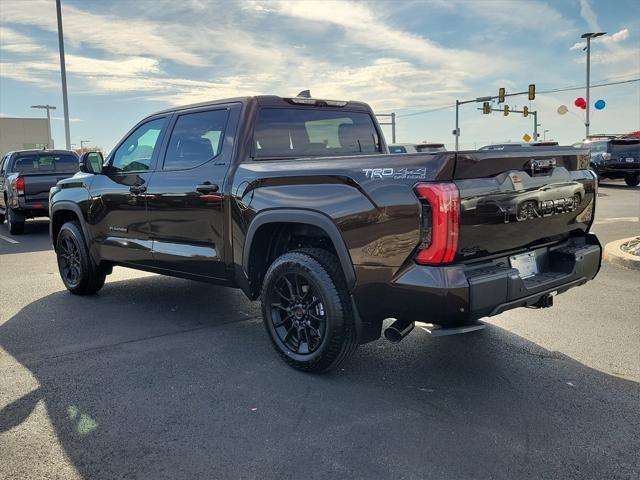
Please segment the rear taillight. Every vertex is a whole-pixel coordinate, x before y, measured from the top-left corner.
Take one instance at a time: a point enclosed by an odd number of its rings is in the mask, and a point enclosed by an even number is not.
[[[434,264],[449,263],[453,261],[457,250],[459,226],[459,191],[454,183],[422,183],[415,186],[415,191],[422,203],[421,228],[421,245],[415,259],[416,263],[427,264]]]
[[[15,184],[18,196],[19,195],[24,195],[25,185],[25,181],[23,177],[18,177],[16,180]]]

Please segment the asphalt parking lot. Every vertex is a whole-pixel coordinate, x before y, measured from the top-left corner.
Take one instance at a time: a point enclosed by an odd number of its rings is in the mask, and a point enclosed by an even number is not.
[[[47,220],[30,221],[23,236],[13,237],[0,225],[0,478],[148,478],[258,478],[265,479],[310,478],[477,479],[640,478],[640,271],[604,264],[596,280],[557,298],[555,308],[542,310],[518,309],[490,319],[486,330],[464,336],[433,338],[419,328],[398,346],[380,340],[360,348],[351,362],[340,371],[316,377],[287,368],[273,351],[261,322],[258,304],[247,301],[239,291],[117,268],[98,296],[77,298],[67,293],[58,277],[55,258],[49,244]],[[640,190],[617,183],[602,183],[595,228],[603,243],[640,233]]]

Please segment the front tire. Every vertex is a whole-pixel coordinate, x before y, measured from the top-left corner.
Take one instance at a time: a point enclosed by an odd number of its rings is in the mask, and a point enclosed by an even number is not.
[[[625,183],[629,186],[630,186],[634,187],[639,185],[640,183],[640,174],[636,175],[627,175],[625,178]]]
[[[56,241],[56,253],[60,275],[65,286],[72,294],[83,295],[93,294],[99,291],[104,284],[106,277],[106,272],[94,263],[90,256],[79,224],[75,221],[65,223],[61,228]]]
[[[309,372],[321,372],[336,368],[352,356],[358,346],[354,318],[349,294],[338,259],[329,252],[319,249],[303,249],[284,254],[275,260],[269,268],[264,279],[261,297],[263,317],[266,329],[276,350],[289,365],[297,369]]]
[[[7,219],[9,231],[12,235],[18,235],[23,233],[24,229],[25,217],[14,211],[11,207],[7,207]]]

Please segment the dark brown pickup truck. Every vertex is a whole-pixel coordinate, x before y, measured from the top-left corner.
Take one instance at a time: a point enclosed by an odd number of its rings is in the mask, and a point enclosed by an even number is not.
[[[401,341],[417,321],[435,324],[445,331],[464,332],[478,327],[477,319],[517,307],[551,307],[555,295],[593,279],[600,266],[601,246],[589,230],[595,214],[596,177],[589,169],[588,151],[554,146],[495,152],[465,151],[390,155],[375,116],[367,104],[296,97],[261,96],[217,101],[158,112],[137,124],[104,160],[99,153],[84,154],[80,162],[82,173],[58,183],[51,193],[51,233],[63,282],[73,294],[87,294],[99,291],[113,266],[117,265],[241,288],[250,299],[261,299],[266,330],[277,350],[292,367],[319,372],[336,366],[350,356],[359,344],[380,338],[384,318],[397,319],[384,333],[390,341]]]

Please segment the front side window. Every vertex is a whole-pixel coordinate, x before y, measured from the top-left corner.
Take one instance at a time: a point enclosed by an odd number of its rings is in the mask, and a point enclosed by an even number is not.
[[[135,172],[146,171],[151,168],[151,162],[154,153],[158,145],[158,141],[165,119],[159,118],[148,122],[140,126],[118,147],[113,156],[111,167],[119,172]]]
[[[12,172],[25,174],[34,173],[74,173],[78,171],[79,167],[78,159],[75,155],[69,154],[30,154],[16,157],[13,163]]]
[[[208,111],[184,114],[179,116],[172,131],[164,162],[163,169],[167,170],[192,168],[208,161],[217,156],[221,151],[228,114],[228,109]]]
[[[381,148],[376,128],[370,115],[366,113],[310,108],[263,108],[259,112],[256,122],[254,138],[254,158],[284,158],[351,155],[381,153]]]

